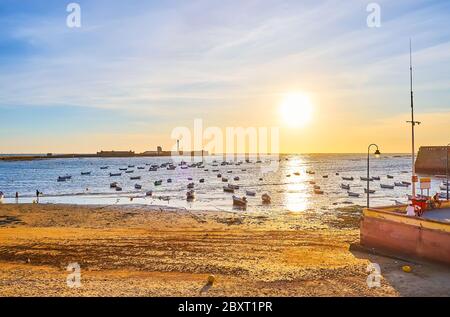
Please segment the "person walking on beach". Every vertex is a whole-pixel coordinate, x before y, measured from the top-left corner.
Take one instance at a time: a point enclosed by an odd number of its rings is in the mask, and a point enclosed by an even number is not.
[[[18,203],[19,195],[19,194],[17,191],[15,194],[16,203]]]

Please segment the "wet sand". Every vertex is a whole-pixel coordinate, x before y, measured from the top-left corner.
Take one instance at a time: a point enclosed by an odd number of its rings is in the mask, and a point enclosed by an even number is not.
[[[450,268],[427,263],[406,262],[402,260],[368,254],[358,250],[360,207],[353,207],[337,210],[332,208],[318,212],[266,214],[247,212],[219,212],[171,210],[154,206],[80,206],[70,205],[0,204],[0,296],[416,296],[450,296]],[[69,288],[66,283],[68,263],[78,262],[81,267],[81,288]],[[382,269],[381,287],[369,288],[366,281],[369,274],[366,270],[370,262],[378,263]],[[400,268],[406,264],[413,266],[413,273],[405,273]],[[212,274],[216,277],[214,285],[206,285],[207,277]]]

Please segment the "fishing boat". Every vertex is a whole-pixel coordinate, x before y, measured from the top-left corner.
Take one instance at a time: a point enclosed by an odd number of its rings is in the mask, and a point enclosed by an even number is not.
[[[146,194],[147,197],[151,197],[153,193],[151,192],[153,191],[147,191]]]
[[[411,182],[406,181],[402,181],[403,184],[410,186],[411,184]]]
[[[119,185],[118,184],[117,182],[112,182],[114,183],[110,183],[110,188],[115,188]]]
[[[363,181],[373,181],[373,178],[361,177],[360,176],[360,180]]]
[[[146,168],[144,167],[141,166],[137,167],[137,169],[142,170]]]
[[[300,172],[294,172],[295,177],[296,176],[300,176]]]
[[[247,190],[246,191],[246,195],[249,196],[253,197],[256,196],[256,192],[255,191]]]
[[[405,184],[401,182],[396,182],[395,181],[394,186],[399,187],[409,187],[409,185],[407,184]]]
[[[130,177],[130,180],[140,180],[141,178],[141,176],[134,176]]]
[[[387,175],[388,180],[389,179],[393,179],[395,177],[391,175]]]
[[[369,194],[373,194],[377,191],[374,190],[369,190]],[[364,193],[368,194],[367,193],[367,188],[364,188]]]
[[[139,189],[142,189],[142,185],[138,184],[135,184],[134,188],[135,186],[135,189],[141,190]]]
[[[122,191],[122,188],[118,186],[116,186],[115,189],[117,191]]]
[[[149,170],[150,171],[154,172],[158,170],[158,168],[156,167],[150,167]]]
[[[394,185],[382,184],[380,184],[380,187],[386,189],[394,189]]]
[[[128,169],[126,168],[119,168],[120,171],[126,171]]]
[[[134,165],[128,165],[128,168],[134,168],[136,166]]]
[[[247,201],[246,197],[242,197],[242,198],[232,195],[233,203],[234,206],[245,207],[247,206]]]
[[[194,190],[189,190],[191,191],[187,191],[186,195],[186,199],[189,200],[194,200],[195,198],[195,194]]]
[[[267,204],[271,203],[271,197],[266,193],[265,193],[261,196],[263,204]]]
[[[154,181],[154,186],[158,186],[162,185],[162,180],[157,180],[159,181]]]
[[[193,189],[195,185],[194,183],[189,183],[187,186],[188,189]]]
[[[67,178],[63,176],[59,176],[57,180],[59,182],[64,182],[68,179]]]
[[[170,165],[165,169],[170,170],[175,170],[176,168],[176,166],[172,165]]]
[[[348,190],[350,190],[350,185],[348,184],[342,184],[340,185],[341,189]]]
[[[167,178],[167,183],[172,183],[172,179],[170,177],[168,180]]]
[[[124,172],[129,174],[131,173],[134,173],[134,170],[128,170]]]
[[[349,191],[347,192],[350,197],[360,197],[360,194],[358,193],[353,192]]]
[[[234,193],[235,191],[235,189],[231,187],[227,186],[223,186],[223,191],[229,193]]]
[[[325,178],[328,178],[328,175],[324,175],[321,177]]]
[[[373,176],[372,179],[375,180],[380,181],[381,180],[380,176]]]
[[[102,170],[104,170],[110,168],[107,166],[103,166],[99,168]]]
[[[203,179],[202,177],[199,181],[199,183],[204,183],[205,181],[204,177]]]
[[[121,173],[110,173],[110,175],[109,173],[110,177],[114,177],[121,176]]]
[[[239,181],[240,179],[237,175],[235,178],[234,176],[234,181]]]
[[[344,177],[343,175],[342,179],[348,181],[352,181],[355,179],[352,177]]]
[[[228,182],[228,179],[224,177],[222,177],[222,182]]]
[[[287,174],[286,177],[291,177],[291,175],[289,174]]]
[[[91,175],[91,172],[81,172],[82,177],[83,176],[86,176]]]
[[[236,190],[238,190],[240,187],[238,185],[228,184],[228,187],[232,188]]]
[[[188,181],[192,181],[194,179],[192,177],[188,177],[187,179]]]
[[[320,195],[324,194],[324,191],[319,189],[314,189],[314,193]]]
[[[217,178],[221,178],[223,176],[221,174],[217,174]]]

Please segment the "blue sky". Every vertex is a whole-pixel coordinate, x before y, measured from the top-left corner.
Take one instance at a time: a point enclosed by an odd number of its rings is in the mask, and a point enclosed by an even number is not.
[[[315,119],[307,129],[283,129],[284,151],[301,152],[357,151],[369,139],[378,136],[380,126],[389,134],[395,133],[396,121],[401,126],[408,113],[408,40],[413,37],[417,113],[430,120],[435,117],[450,118],[450,1],[401,0],[376,2],[381,6],[381,28],[368,28],[366,7],[371,1],[281,1],[277,0],[201,1],[77,1],[81,7],[81,29],[71,29],[66,26],[66,6],[70,1],[25,1],[0,0],[0,137],[5,141],[0,144],[0,152],[91,152],[104,147],[143,150],[161,145],[171,146],[170,133],[175,126],[190,126],[195,118],[203,118],[206,125],[229,126],[272,126],[281,124],[277,116],[277,107],[284,93],[302,91],[311,95],[317,108]],[[436,130],[436,122],[429,122],[419,139],[425,144],[450,142],[450,130]],[[389,150],[408,150],[407,135],[402,129],[401,136],[395,142],[385,135]],[[350,144],[345,138],[349,128],[361,137]],[[314,130],[315,140],[297,142],[308,138]]]

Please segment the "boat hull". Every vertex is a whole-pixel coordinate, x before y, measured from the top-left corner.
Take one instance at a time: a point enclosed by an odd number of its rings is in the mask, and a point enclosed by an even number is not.
[[[450,265],[450,224],[416,217],[408,217],[404,215],[372,209],[365,209],[360,228],[361,235],[360,236],[361,245],[368,248],[396,254],[410,258],[417,258],[444,263]]]

